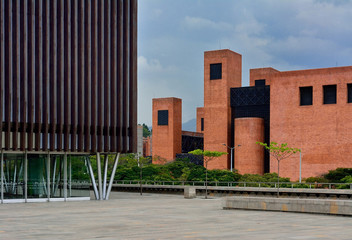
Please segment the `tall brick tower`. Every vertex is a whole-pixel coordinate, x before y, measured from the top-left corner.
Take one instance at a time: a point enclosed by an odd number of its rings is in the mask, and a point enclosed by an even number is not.
[[[153,116],[152,114],[153,122],[152,126],[153,152],[152,151],[153,159],[153,163],[161,163],[161,160],[171,161],[176,157],[176,153],[182,153],[182,100],[178,98],[159,98],[157,99],[153,99]]]
[[[231,130],[231,118],[230,95],[230,88],[237,87],[241,87],[241,76],[242,62],[241,55],[230,50],[226,49],[224,50],[208,51],[204,53],[204,149],[214,151],[228,151],[228,148],[221,144],[224,143],[230,146]],[[208,163],[208,167],[211,169],[228,169],[230,164],[230,154],[218,158]]]

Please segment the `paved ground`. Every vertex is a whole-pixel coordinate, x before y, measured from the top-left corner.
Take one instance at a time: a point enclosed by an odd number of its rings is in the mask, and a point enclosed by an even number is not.
[[[15,239],[151,239],[283,239],[352,239],[352,218],[323,215],[302,214],[275,212],[232,210],[221,210],[221,198],[207,199],[185,199],[180,195],[145,194],[141,197],[138,193],[113,193],[110,201],[61,202],[16,204],[6,204],[0,205],[0,240]]]

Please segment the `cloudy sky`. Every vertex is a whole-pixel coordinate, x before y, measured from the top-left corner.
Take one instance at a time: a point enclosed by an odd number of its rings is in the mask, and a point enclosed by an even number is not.
[[[322,0],[318,1],[310,0],[219,0],[139,0],[138,27],[138,122],[151,126],[152,120],[152,98],[169,97],[177,97],[183,99],[183,123],[196,117],[196,107],[203,107],[203,52],[209,50],[230,49],[242,55],[242,86],[249,86],[249,68],[273,67],[279,71],[352,65],[352,1],[344,0]]]

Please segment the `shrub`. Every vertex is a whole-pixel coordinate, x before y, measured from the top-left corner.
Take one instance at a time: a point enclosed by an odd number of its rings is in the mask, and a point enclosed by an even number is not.
[[[322,176],[319,177],[310,177],[302,180],[305,182],[308,183],[327,183],[330,181]]]
[[[342,179],[347,176],[351,176],[352,174],[352,168],[338,168],[335,170],[331,170],[325,175],[323,176],[331,182],[335,183],[339,183],[343,182]]]

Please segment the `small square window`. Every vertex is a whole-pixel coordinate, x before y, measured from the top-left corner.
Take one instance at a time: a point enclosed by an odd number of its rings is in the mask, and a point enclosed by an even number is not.
[[[168,125],[168,110],[159,110],[158,113],[158,125]]]
[[[255,80],[255,84],[256,88],[258,86],[265,86],[266,82],[265,79],[258,79],[260,80]]]
[[[336,85],[325,85],[324,87],[323,85],[323,90],[324,96],[323,103],[326,104],[336,104]]]
[[[212,80],[221,79],[222,77],[222,64],[220,63],[216,63],[218,64],[210,64],[210,80]]]
[[[204,118],[201,118],[201,131],[204,131]]]
[[[301,106],[312,105],[313,100],[312,97],[313,97],[312,94],[312,88],[311,86],[309,87],[300,87],[300,104]]]
[[[352,84],[347,84],[348,94],[348,100],[347,98],[348,102],[348,103],[352,103]]]

